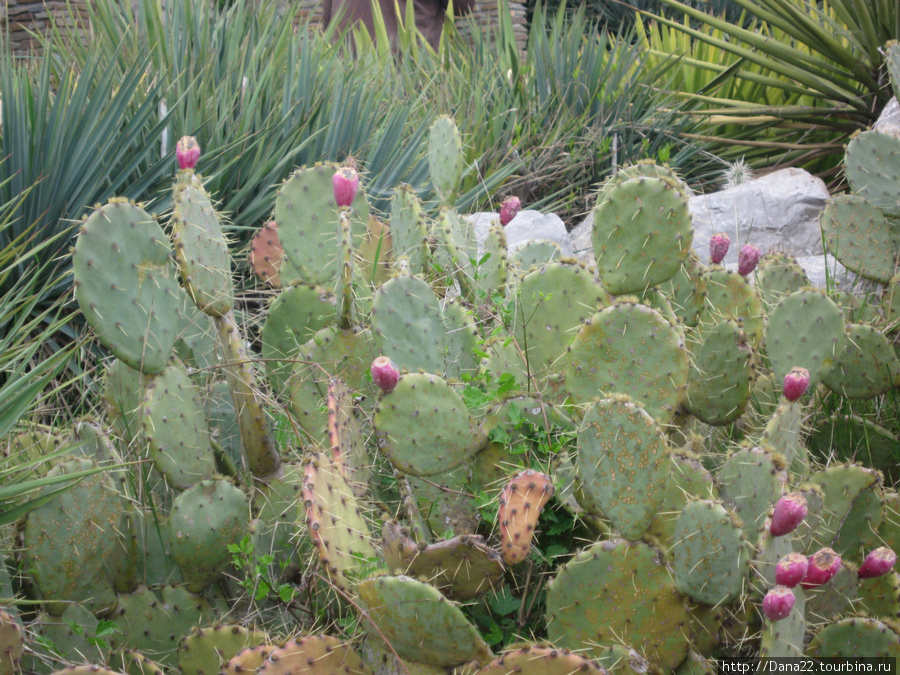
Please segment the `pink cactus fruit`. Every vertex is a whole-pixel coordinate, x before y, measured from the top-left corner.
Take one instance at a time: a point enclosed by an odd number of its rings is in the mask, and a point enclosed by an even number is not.
[[[504,227],[511,222],[519,212],[521,208],[521,200],[516,196],[507,196],[501,204],[499,215],[500,223]]]
[[[370,371],[374,382],[380,388],[382,392],[387,393],[391,392],[396,386],[400,376],[399,370],[389,357],[383,356],[379,356],[372,362]]]
[[[890,548],[885,546],[874,550],[869,553],[860,567],[857,573],[859,578],[864,579],[879,577],[891,571],[897,560],[897,554]]]
[[[746,244],[741,249],[739,253],[738,267],[738,271],[742,276],[746,276],[753,272],[757,265],[761,256],[761,251],[756,245]]]
[[[824,548],[809,557],[809,564],[806,576],[801,583],[802,588],[814,588],[827,582],[835,576],[840,569],[842,564],[842,559],[832,548]]]
[[[726,256],[729,249],[730,243],[728,235],[722,232],[718,232],[712,236],[709,243],[710,255],[710,260],[712,264],[720,264]]]
[[[807,515],[808,509],[805,497],[800,493],[791,493],[781,497],[774,508],[770,529],[772,536],[783,536],[793,531]]]
[[[359,187],[359,176],[356,170],[351,167],[342,167],[337,170],[333,176],[332,182],[334,198],[338,207],[349,207],[355,198]]]
[[[785,556],[776,564],[775,579],[776,585],[792,588],[802,581],[805,577],[808,570],[809,562],[806,556],[800,553],[795,552]]]
[[[783,382],[783,395],[787,400],[792,402],[798,400],[806,391],[809,385],[809,371],[801,367],[793,367],[790,372],[785,375]]]
[[[201,153],[201,149],[196,139],[191,136],[184,136],[176,143],[176,158],[179,165],[180,169],[194,169],[199,159]]]
[[[771,621],[778,621],[788,617],[795,604],[795,597],[793,591],[787,586],[778,585],[767,593],[762,602],[762,607],[764,615]]]

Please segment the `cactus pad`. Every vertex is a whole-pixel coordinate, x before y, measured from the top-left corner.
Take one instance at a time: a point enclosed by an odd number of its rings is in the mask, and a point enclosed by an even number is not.
[[[586,675],[606,675],[607,671],[596,662],[569,651],[537,646],[530,646],[507,652],[496,658],[487,665],[470,675],[569,675],[576,672]]]
[[[753,286],[741,274],[720,269],[711,269],[705,275],[707,287],[706,305],[699,319],[701,323],[717,323],[723,320],[735,320],[739,321],[749,343],[756,349],[761,344],[765,328],[765,314],[761,298]]]
[[[359,587],[359,595],[367,609],[367,620],[361,622],[370,639],[378,642],[387,641],[401,658],[429,665],[451,667],[473,660],[483,663],[492,659],[491,651],[474,626],[469,623],[457,606],[450,602],[431,585],[403,575],[397,576],[382,576],[364,581]]]
[[[411,186],[403,184],[396,191],[391,202],[391,218],[390,223],[394,257],[398,259],[404,257],[408,260],[409,270],[412,274],[420,274],[424,272],[427,264],[429,254],[426,241],[428,234],[427,227],[421,204]]]
[[[666,424],[672,419],[686,387],[689,369],[689,359],[682,337],[676,329],[656,311],[644,305],[620,302],[595,315],[579,329],[569,348],[566,372],[566,387],[576,402],[586,402],[598,396],[608,396],[614,393],[626,394],[642,406],[659,424]]]
[[[867,399],[886,393],[900,382],[900,363],[890,342],[881,331],[871,326],[860,324],[852,324],[847,326],[846,340],[832,367],[823,374],[822,382],[837,394],[854,399]]]
[[[850,195],[837,195],[829,201],[821,215],[821,224],[824,241],[828,251],[847,268],[864,277],[885,284],[893,277],[900,240],[900,232],[896,232],[880,209],[858,194]]]
[[[874,131],[864,131],[852,139],[846,148],[845,163],[845,172],[852,191],[889,215],[894,216],[900,215],[900,176],[898,169],[900,161],[900,138],[891,134]]]
[[[707,424],[716,425],[728,424],[738,418],[747,407],[752,389],[754,365],[753,351],[747,343],[743,332],[736,321],[727,320],[705,328],[700,333],[703,339],[699,348],[695,349],[687,388],[686,407],[696,417]]]
[[[816,657],[892,657],[896,659],[900,654],[900,635],[893,626],[871,618],[854,617],[841,619],[822,628],[813,638],[807,647],[806,655]]]
[[[24,639],[22,629],[13,617],[13,616],[0,609],[0,675],[13,675],[19,671],[19,663],[24,650]]]
[[[749,572],[750,549],[742,530],[733,515],[721,504],[708,500],[699,500],[687,504],[675,523],[672,548],[675,585],[678,590],[694,600],[710,605],[725,604],[737,598],[743,590],[744,581]]]
[[[98,339],[131,367],[146,373],[159,373],[166,367],[177,336],[177,314],[180,292],[171,258],[171,249],[167,238],[155,219],[137,206],[121,200],[115,200],[93,212],[82,225],[74,250],[73,260],[76,288],[75,294],[83,314],[93,328]]]
[[[48,602],[46,608],[51,614],[60,615],[66,608],[66,601],[81,602],[97,615],[111,612],[116,606],[116,579],[134,563],[129,501],[117,488],[110,473],[96,473],[82,478],[54,498],[29,512],[23,522],[21,534],[21,569],[30,575],[43,598],[57,602]],[[49,474],[74,474],[95,469],[97,464],[87,459],[74,459],[56,466]],[[48,492],[55,490],[52,486],[43,489]]]
[[[522,561],[528,556],[535,528],[542,509],[553,495],[554,489],[550,476],[528,469],[513,476],[504,488],[500,498],[500,507],[497,515],[500,527],[503,557],[507,564],[512,565]]]
[[[150,455],[157,469],[165,476],[168,483],[177,489],[184,489],[203,479],[211,476],[215,470],[215,461],[210,442],[209,432],[198,390],[180,363],[176,362],[148,381],[142,407],[142,422],[145,435],[149,441]]]
[[[810,476],[810,482],[820,487],[824,495],[821,516],[824,520],[814,533],[819,546],[832,547],[838,554],[860,563],[867,551],[877,545],[877,531],[884,517],[882,501],[882,478],[876,471],[859,465],[835,465]]]
[[[766,525],[766,518],[772,508],[781,496],[787,481],[786,473],[776,462],[776,458],[767,449],[759,447],[740,448],[730,455],[720,469],[717,476],[721,495],[733,508],[743,525],[743,529],[748,539],[755,544],[757,533]]]
[[[228,547],[239,543],[247,535],[249,527],[249,503],[243,492],[225,480],[202,480],[183,492],[174,500],[168,522],[169,540],[172,555],[181,570],[187,589],[197,593],[213,583],[233,559]]]
[[[258,277],[273,287],[282,288],[281,268],[284,257],[275,221],[271,221],[259,229],[252,239],[249,260],[251,268]]]
[[[455,468],[471,457],[482,447],[484,440],[482,433],[476,428],[462,399],[442,378],[426,373],[402,375],[396,388],[381,399],[375,413],[375,427],[380,447],[394,466],[403,472],[421,476],[429,476]]]
[[[692,252],[673,277],[660,285],[660,290],[666,294],[677,317],[684,325],[693,327],[697,325],[701,313],[706,304],[707,286],[706,273],[707,269]]]
[[[628,400],[604,399],[593,404],[585,413],[582,425],[578,432],[578,449],[577,464],[584,488],[598,505],[602,512],[628,540],[639,539],[650,526],[664,497],[670,469],[666,439],[659,425],[638,405]]]
[[[235,624],[225,624],[202,628],[199,628],[189,635],[182,638],[178,645],[178,665],[182,675],[203,675],[220,671],[224,664],[246,648],[266,641],[266,634]]]
[[[327,453],[317,454],[306,464],[302,494],[306,515],[306,524],[318,554],[319,560],[333,584],[343,591],[352,592],[356,585],[355,574],[372,559],[377,558],[365,515],[340,467]]]
[[[686,198],[675,182],[665,178],[641,178],[630,179],[614,186],[601,195],[593,212],[593,228],[592,241],[598,269],[604,287],[613,294],[638,293],[670,279],[678,272],[690,253],[693,231]]]
[[[486,545],[482,537],[478,535],[462,535],[432,544],[419,546],[409,538],[396,521],[387,521],[383,528],[382,551],[385,561],[392,572],[426,579],[448,597],[463,600],[469,600],[483,595],[501,583],[505,570],[502,560],[498,552]]]
[[[583,266],[564,263],[550,263],[527,274],[518,284],[514,334],[518,347],[527,357],[529,373],[538,378],[554,372],[560,372],[565,366],[565,350],[581,323],[611,301],[610,296]]]
[[[781,382],[786,374],[794,367],[803,367],[809,371],[810,387],[814,387],[834,364],[844,348],[845,330],[843,314],[839,307],[822,292],[815,290],[803,290],[784,297],[772,311],[769,316],[766,329],[766,345],[776,382]]]
[[[274,215],[279,237],[285,254],[303,282],[320,285],[332,284],[340,273],[340,250],[338,209],[333,196],[332,180],[336,167],[332,163],[296,170],[281,187],[276,198]],[[364,193],[360,189],[351,205],[351,221],[354,247],[358,244],[366,233],[369,210]]]
[[[452,118],[445,116],[441,116],[435,120],[430,129],[428,151],[428,160],[432,182],[443,205],[450,205],[454,203],[465,166],[465,161],[462,151],[462,141],[456,125]]]
[[[212,316],[221,316],[234,307],[233,285],[231,275],[231,261],[226,240],[218,217],[207,193],[198,185],[177,185],[173,197],[174,205],[172,223],[173,240],[176,259],[184,287],[201,311]]]
[[[713,500],[719,497],[718,489],[710,472],[703,467],[699,459],[683,451],[676,451],[669,454],[670,471],[662,502],[647,533],[655,537],[668,549],[673,542],[674,530],[678,516],[686,504],[693,500],[704,499]]]
[[[764,621],[760,644],[759,657],[764,658],[798,658],[803,656],[803,645],[807,627],[805,607],[805,592],[799,585],[792,589],[795,600],[795,604],[789,616],[779,621]]]
[[[806,273],[793,257],[780,252],[771,252],[762,256],[755,273],[755,286],[766,307],[773,307],[785,296],[805,288],[811,285]]]
[[[670,573],[657,550],[642,542],[611,541],[600,542],[579,553],[562,567],[547,589],[547,613],[548,635],[552,643],[559,647],[576,650],[589,657],[598,658],[604,644],[629,644],[664,671],[669,671],[679,664],[688,653],[689,617],[682,597],[674,588]]]

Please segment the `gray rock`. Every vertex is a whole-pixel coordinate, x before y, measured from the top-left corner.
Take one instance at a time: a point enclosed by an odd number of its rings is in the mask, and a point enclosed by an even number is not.
[[[529,241],[538,240],[547,240],[558,244],[564,256],[570,256],[574,254],[571,242],[564,223],[555,213],[545,214],[535,210],[522,210],[505,228],[508,252],[511,256],[515,251]],[[480,244],[485,240],[491,223],[499,218],[498,213],[480,212],[466,216],[474,225],[477,238]]]
[[[900,106],[896,97],[893,97],[884,108],[878,119],[872,127],[873,130],[898,136],[900,136]]]
[[[581,261],[589,265],[594,265],[596,262],[593,255],[592,234],[593,219],[591,213],[578,225],[569,233],[575,257]]]
[[[717,232],[725,232],[731,239],[732,245],[724,262],[736,262],[740,247],[747,243],[758,245],[764,253],[776,250],[799,256],[812,256],[823,252],[819,222],[819,215],[830,195],[823,181],[800,169],[787,168],[713,194],[692,197],[689,202],[695,232],[693,246],[705,263],[708,257],[708,241]]]

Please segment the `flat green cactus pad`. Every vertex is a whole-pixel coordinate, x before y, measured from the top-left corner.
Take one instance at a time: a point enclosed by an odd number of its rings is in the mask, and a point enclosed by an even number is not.
[[[283,397],[288,395],[287,382],[293,370],[293,360],[297,358],[303,346],[319,331],[335,320],[337,310],[334,297],[330,292],[314,285],[296,285],[286,289],[276,297],[269,307],[262,331],[262,353],[269,382],[275,392]]]
[[[794,367],[803,367],[809,371],[810,387],[814,387],[834,364],[843,350],[845,338],[845,326],[842,311],[824,292],[810,289],[796,292],[783,298],[769,315],[766,330],[766,349],[777,382],[782,382],[786,374]]]
[[[465,166],[465,159],[463,154],[461,136],[453,119],[447,116],[442,116],[437,118],[430,128],[428,151],[428,160],[432,182],[443,204],[450,205],[454,203]]]
[[[133,568],[136,555],[133,549],[130,501],[120,491],[113,478],[114,474],[103,472],[83,477],[53,499],[30,511],[22,522],[20,561],[22,570],[31,576],[42,598],[48,599],[46,610],[57,617],[65,611],[67,602],[79,602],[96,614],[110,613],[116,606],[116,580],[123,572]],[[96,469],[97,465],[89,459],[74,459],[55,466],[48,475],[72,475]],[[43,489],[43,493],[55,491],[54,485]]]
[[[98,339],[129,366],[145,373],[158,373],[166,367],[177,336],[177,312],[181,295],[167,237],[154,218],[142,209],[123,200],[115,200],[94,211],[83,224],[76,242],[72,261],[75,277],[75,295],[83,314],[93,328]]]
[[[657,538],[667,549],[672,545],[676,521],[681,511],[688,502],[697,499],[717,499],[719,494],[718,489],[709,471],[703,467],[699,459],[683,452],[676,451],[669,453],[670,470],[662,501],[647,533]]]
[[[782,455],[791,474],[806,477],[809,473],[809,461],[807,448],[802,439],[803,423],[806,414],[800,401],[788,401],[783,398],[769,419],[763,432],[759,445],[769,447],[773,451]]]
[[[13,675],[19,671],[19,663],[24,651],[24,640],[22,628],[12,615],[0,609],[0,648],[0,675]]]
[[[513,332],[519,348],[526,356],[530,373],[538,378],[562,371],[565,367],[566,348],[571,341],[581,323],[600,309],[610,304],[612,298],[583,266],[564,263],[549,263],[527,274],[517,285],[515,324]]]
[[[649,527],[663,501],[670,471],[667,443],[661,428],[639,405],[627,400],[603,399],[595,403],[586,411],[578,436],[577,466],[583,481],[583,487],[597,504],[602,512],[626,539],[635,540],[641,537]]]
[[[677,589],[695,601],[711,605],[726,604],[740,596],[749,571],[750,559],[750,549],[742,530],[732,514],[723,505],[710,500],[697,500],[686,505],[676,522],[673,537],[672,551],[675,585]]]
[[[394,259],[404,257],[408,260],[409,270],[412,274],[422,274],[425,270],[429,253],[426,240],[428,233],[426,221],[422,211],[422,207],[412,187],[406,184],[402,184],[395,193],[391,201],[391,215],[390,224]]]
[[[541,266],[549,263],[558,261],[562,256],[562,251],[558,244],[554,242],[546,240],[533,240],[527,242],[516,250],[512,257],[512,263],[513,267],[521,272],[528,272],[532,267]]]
[[[317,443],[324,439],[327,419],[324,403],[330,378],[340,378],[353,393],[366,397],[361,407],[368,413],[372,411],[378,399],[378,390],[368,378],[371,363],[378,355],[371,331],[366,328],[339,329],[334,326],[328,326],[320,331],[301,348],[298,362],[294,364],[294,370],[287,384],[290,392],[292,410],[294,418],[311,439]]]
[[[896,40],[890,40],[884,46],[885,59],[894,95],[900,98],[900,43]]]
[[[491,651],[474,626],[470,624],[458,607],[448,600],[429,584],[402,576],[381,576],[366,580],[359,585],[359,595],[366,608],[370,620],[361,624],[371,640],[379,642],[386,640],[401,658],[433,666],[454,667],[473,660],[484,663],[492,658]]]
[[[755,543],[758,532],[766,525],[766,517],[781,496],[787,483],[787,476],[784,470],[776,465],[776,459],[768,449],[762,447],[740,448],[732,453],[721,467],[717,475],[721,495],[732,508],[743,524],[743,529],[748,539]]]
[[[169,542],[172,555],[182,572],[188,590],[199,592],[215,581],[232,560],[229,546],[238,544],[249,532],[249,503],[243,492],[226,480],[204,480],[196,483],[176,497],[173,503],[168,522]]]
[[[234,308],[233,284],[231,274],[231,258],[228,251],[228,243],[222,230],[219,219],[208,195],[200,185],[180,185],[175,188],[172,227],[175,254],[183,284],[194,301],[202,311],[212,316],[220,316]]]
[[[689,256],[671,279],[661,284],[660,289],[667,296],[678,319],[685,325],[691,327],[696,326],[706,302],[707,288],[706,274],[708,270],[699,260],[695,253],[691,252]]]
[[[677,273],[690,253],[693,233],[686,197],[672,179],[638,177],[616,185],[602,193],[593,212],[593,248],[601,281],[607,290],[616,295],[642,292],[671,278]]]
[[[853,399],[868,399],[884,394],[900,383],[900,362],[891,343],[883,333],[872,326],[861,324],[849,324],[847,328],[846,340],[832,367],[823,374],[822,381],[835,393]]]
[[[864,131],[852,139],[846,148],[845,161],[845,173],[853,192],[868,200],[872,204],[891,216],[900,216],[900,157],[900,138],[892,134],[875,131]]]
[[[822,628],[813,638],[806,650],[807,656],[820,657],[889,657],[896,658],[900,657],[900,635],[892,625],[870,618],[855,617],[840,619]]]
[[[570,345],[565,375],[567,389],[576,403],[583,403],[602,396],[609,396],[615,393],[626,394],[642,406],[659,423],[665,425],[671,421],[684,395],[689,371],[689,358],[681,333],[656,311],[644,305],[620,302],[594,315],[581,327]]]
[[[779,252],[770,252],[762,256],[755,272],[755,286],[766,307],[773,307],[785,296],[810,286],[811,284],[804,270],[792,256]]]
[[[366,515],[360,503],[356,498],[341,466],[333,460],[329,453],[317,453],[306,463],[302,493],[307,528],[317,551],[319,560],[332,583],[343,591],[354,593],[360,570],[371,561],[377,559]]]
[[[114,648],[130,647],[139,651],[163,665],[175,667],[177,659],[177,647],[179,640],[198,626],[214,622],[216,618],[216,613],[209,601],[198,595],[194,595],[181,586],[164,586],[158,594],[144,587],[127,596],[120,596],[117,611],[113,618],[121,631],[108,637]]]
[[[84,661],[92,663],[104,663],[110,649],[98,641],[96,636],[98,621],[92,612],[81,605],[71,603],[62,615],[55,617],[41,611],[28,625],[31,645],[52,645],[53,654],[58,660],[53,663],[78,663]],[[22,660],[22,669],[44,675],[53,671],[54,667],[45,659],[44,648],[28,650]],[[11,675],[21,670],[10,670],[4,672]],[[0,657],[0,665],[3,662],[5,654]]]
[[[754,354],[737,322],[726,320],[705,328],[699,332],[703,341],[692,350],[693,356],[686,397],[686,407],[696,417],[707,424],[716,425],[729,424],[743,414],[749,402],[754,376]]]
[[[333,196],[332,177],[338,167],[332,163],[296,170],[281,187],[276,198],[274,215],[279,237],[285,254],[303,282],[329,287],[339,277],[340,269],[339,213]],[[360,189],[351,205],[351,222],[354,248],[359,245],[366,233],[369,209],[364,193]],[[287,283],[282,271],[282,284]]]
[[[822,515],[823,521],[816,531],[815,540],[818,545],[830,547],[847,559],[861,562],[868,550],[877,547],[877,531],[884,517],[882,501],[882,478],[875,470],[858,465],[834,465],[810,476],[810,482],[820,487],[824,494]]]
[[[145,435],[149,442],[150,456],[156,467],[166,478],[169,484],[177,489],[184,489],[203,479],[211,476],[215,471],[215,460],[210,443],[209,431],[198,389],[190,379],[182,365],[176,361],[162,372],[148,380],[144,396],[141,419]]]
[[[765,329],[765,313],[762,301],[756,289],[740,274],[722,269],[710,269],[705,276],[707,292],[705,306],[699,318],[700,323],[714,324],[724,320],[738,320],[748,341],[755,350],[760,347]]]
[[[805,607],[805,591],[799,586],[792,588],[795,599],[794,607],[786,618],[778,621],[772,621],[764,620],[760,643],[759,656],[763,658],[798,658],[803,656],[803,646],[807,627]]]
[[[178,645],[178,665],[182,675],[202,675],[220,671],[224,663],[246,648],[266,642],[266,634],[259,631],[250,630],[238,624],[221,624],[202,628],[199,628],[189,635],[182,638]]]
[[[880,209],[858,194],[835,196],[829,201],[821,215],[821,224],[824,242],[829,252],[847,268],[866,278],[885,284],[893,277],[900,241],[900,234]]]
[[[688,653],[689,619],[683,597],[676,591],[672,579],[659,551],[642,542],[629,542],[620,539],[596,543],[578,554],[562,567],[547,589],[547,611],[548,637],[555,646],[575,650],[591,658],[599,658],[605,644],[629,644],[663,671],[673,670]]]
[[[402,472],[422,476],[428,476],[447,471],[464,463],[482,447],[485,439],[480,429],[476,427],[462,399],[450,385],[440,377],[426,373],[402,375],[394,390],[384,396],[376,408],[374,424],[380,447],[393,465]]]
[[[894,571],[879,577],[860,580],[858,590],[861,609],[871,617],[896,619],[900,614],[900,576]]]

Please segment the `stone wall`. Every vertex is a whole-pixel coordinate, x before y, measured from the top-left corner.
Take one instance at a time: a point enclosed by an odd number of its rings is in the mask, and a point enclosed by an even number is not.
[[[460,17],[456,19],[457,28],[464,37],[470,36],[472,31],[472,23],[477,24],[483,34],[488,35],[495,34],[500,24],[501,5],[499,0],[479,0],[472,14],[466,17]],[[524,3],[513,0],[509,0],[504,5],[509,8],[516,42],[520,52],[524,52],[527,40],[526,10]],[[289,6],[295,6],[298,23],[309,16],[311,26],[320,25],[322,15],[321,0],[279,0]]]
[[[22,54],[30,52],[37,43],[30,33],[43,33],[47,31],[52,13],[57,26],[63,31],[71,32],[77,23],[87,25],[86,0],[14,0],[0,0],[0,34],[5,35],[8,29],[11,46],[14,52]]]

